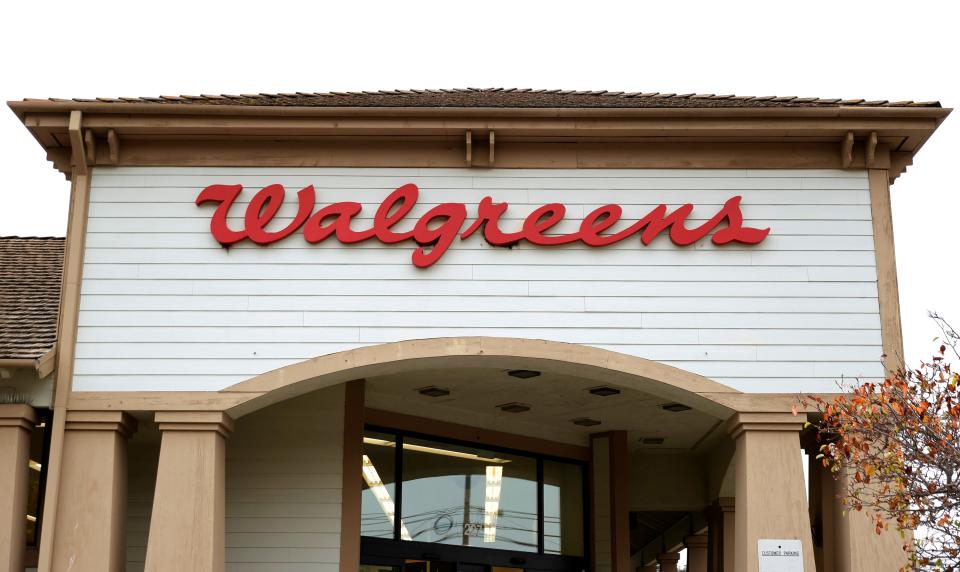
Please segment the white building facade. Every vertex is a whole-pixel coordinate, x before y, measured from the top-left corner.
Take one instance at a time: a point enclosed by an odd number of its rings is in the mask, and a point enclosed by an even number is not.
[[[895,570],[903,565],[900,537],[874,535],[866,518],[840,515],[839,484],[813,463],[805,483],[801,448],[815,447],[798,394],[832,394],[862,379],[880,379],[902,356],[888,187],[947,113],[940,105],[552,92],[454,90],[121,101],[23,101],[10,105],[73,183],[53,395],[32,406],[52,411],[36,566],[41,570],[182,570],[380,572],[630,571],[675,569],[677,550],[688,549],[689,571],[764,571],[764,545],[787,546],[786,571]]]

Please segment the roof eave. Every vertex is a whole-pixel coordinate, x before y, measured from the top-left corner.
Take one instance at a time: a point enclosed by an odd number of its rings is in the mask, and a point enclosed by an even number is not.
[[[407,116],[440,115],[500,117],[515,116],[540,117],[754,117],[760,116],[779,117],[903,117],[944,118],[951,112],[950,108],[911,105],[897,106],[751,107],[486,107],[404,107],[382,106],[339,107],[275,106],[213,104],[118,103],[36,100],[7,101],[8,106],[22,119],[26,113],[64,113],[75,110],[93,113],[122,114],[267,116]]]

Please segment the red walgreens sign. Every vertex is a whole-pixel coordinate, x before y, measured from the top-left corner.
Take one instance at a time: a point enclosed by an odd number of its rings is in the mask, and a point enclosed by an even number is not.
[[[524,241],[544,247],[579,242],[596,247],[614,244],[638,233],[643,245],[649,245],[655,237],[669,229],[670,241],[679,246],[689,245],[703,238],[722,223],[727,224],[713,235],[712,242],[718,245],[730,243],[758,244],[771,230],[744,227],[739,196],[731,197],[711,219],[693,229],[684,225],[694,206],[688,203],[670,211],[663,203],[624,229],[606,234],[621,218],[622,208],[615,204],[602,205],[584,217],[577,232],[560,235],[544,234],[563,220],[566,210],[563,204],[551,203],[537,208],[525,219],[519,232],[503,232],[499,223],[508,208],[508,203],[495,203],[489,195],[480,201],[477,214],[465,231],[461,229],[469,217],[464,203],[443,203],[432,208],[417,220],[412,230],[397,233],[391,229],[406,217],[416,204],[420,190],[413,184],[405,184],[388,195],[377,208],[371,228],[362,230],[351,229],[351,222],[363,210],[360,203],[347,201],[330,204],[315,211],[315,189],[311,184],[296,193],[299,207],[295,217],[286,227],[275,231],[265,230],[284,202],[285,190],[281,184],[272,184],[258,191],[246,208],[243,229],[230,229],[227,219],[230,209],[243,190],[242,185],[214,184],[203,189],[195,201],[197,205],[211,202],[219,204],[211,218],[211,233],[220,244],[229,245],[248,239],[257,244],[266,245],[284,239],[300,229],[306,242],[314,244],[333,236],[342,243],[349,244],[375,239],[385,244],[393,244],[411,240],[419,245],[411,255],[415,267],[426,268],[439,260],[456,239],[465,240],[481,229],[486,241],[495,246],[508,246]]]

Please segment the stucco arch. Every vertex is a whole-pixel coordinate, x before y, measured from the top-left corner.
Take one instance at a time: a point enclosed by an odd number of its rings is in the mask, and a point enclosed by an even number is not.
[[[492,337],[449,337],[412,340],[370,346],[314,358],[262,374],[224,389],[221,393],[240,393],[245,395],[228,410],[232,416],[238,417],[275,403],[326,387],[352,380],[421,369],[477,367],[510,369],[523,368],[574,375],[604,383],[611,383],[661,396],[666,400],[682,401],[722,420],[736,411],[729,404],[742,394],[734,389],[696,374],[647,359],[582,345],[542,340]]]

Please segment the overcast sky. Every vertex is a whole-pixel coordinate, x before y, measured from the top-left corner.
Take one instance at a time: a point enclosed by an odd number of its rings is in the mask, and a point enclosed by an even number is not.
[[[81,1],[5,3],[0,46],[3,76],[0,93],[5,101],[34,97],[81,97],[465,87],[514,87],[888,99],[939,100],[947,107],[960,105],[958,10],[953,2],[770,2],[531,2],[335,2],[215,2],[167,0],[149,3]],[[960,147],[960,116],[949,117],[893,188],[894,222],[906,351],[911,362],[930,355],[934,330],[925,315],[936,309],[960,325],[960,278],[956,255],[960,202],[957,178]],[[64,235],[69,185],[9,109],[0,113],[0,159],[5,180],[0,190],[0,235]]]

